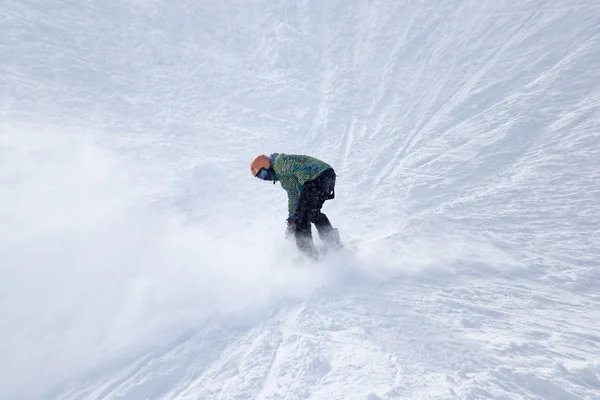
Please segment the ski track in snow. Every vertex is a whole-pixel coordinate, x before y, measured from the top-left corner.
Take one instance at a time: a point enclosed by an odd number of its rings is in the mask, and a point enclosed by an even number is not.
[[[29,236],[0,235],[0,249],[11,268],[3,270],[0,358],[4,359],[0,398],[75,400],[126,399],[347,399],[380,400],[413,398],[600,399],[600,3],[589,1],[427,1],[355,0],[276,2],[230,0],[219,2],[122,1],[113,3],[24,0],[6,0],[0,13],[0,170],[0,185],[8,195],[0,217],[9,231],[28,225],[28,199],[39,199],[47,225]],[[316,268],[331,272],[305,294],[278,296],[280,285],[313,276],[279,272],[272,281],[226,286],[235,276],[219,258],[207,259],[225,275],[199,275],[203,285],[194,291],[194,275],[188,275],[182,302],[162,303],[167,292],[144,274],[146,259],[140,255],[138,272],[107,278],[89,273],[110,288],[133,281],[125,294],[132,313],[155,305],[160,312],[148,327],[129,326],[126,308],[104,336],[76,336],[78,320],[66,314],[85,296],[59,299],[60,313],[44,307],[43,282],[54,282],[51,273],[23,277],[28,266],[22,248],[36,248],[52,257],[66,245],[43,233],[62,224],[57,216],[73,212],[72,224],[94,222],[69,178],[79,159],[61,165],[61,154],[73,154],[71,135],[92,136],[107,152],[125,155],[145,168],[124,177],[103,153],[81,169],[90,172],[100,163],[109,173],[88,175],[105,183],[97,193],[109,191],[108,203],[129,200],[123,188],[139,188],[139,198],[178,212],[221,238],[230,235],[215,221],[230,220],[232,227],[259,237],[282,229],[286,206],[281,190],[257,185],[247,172],[248,160],[262,152],[308,153],[332,162],[338,173],[337,199],[324,208],[352,250],[326,259]],[[36,175],[36,163],[66,177],[32,192],[21,190],[19,183]],[[126,336],[172,324],[175,334],[128,350]],[[93,259],[115,250],[109,245],[64,247],[76,261]],[[178,275],[178,264],[151,249],[155,242],[121,245],[170,266],[168,275]],[[209,310],[195,321],[178,324],[179,306]],[[21,312],[13,304],[37,298],[37,306]],[[73,193],[65,203],[53,203],[51,193]],[[240,299],[240,303],[221,302],[213,290]],[[85,297],[90,309],[113,305]],[[46,343],[53,333],[66,337],[66,343]],[[253,284],[266,287],[271,296],[264,300]],[[245,261],[256,257],[236,242]],[[204,255],[188,253],[200,269]],[[117,218],[125,218],[136,211],[124,207]],[[124,233],[144,236],[145,226]],[[42,346],[50,358],[35,355]],[[35,168],[16,167],[30,160]]]

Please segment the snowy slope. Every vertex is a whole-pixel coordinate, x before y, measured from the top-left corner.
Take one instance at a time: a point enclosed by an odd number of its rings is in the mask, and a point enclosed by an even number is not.
[[[370,400],[420,398],[600,399],[600,2],[577,0],[422,0],[178,1],[151,0],[81,1],[3,0],[0,10],[0,378],[0,399],[355,399]],[[247,164],[258,153],[308,153],[329,161],[338,171],[337,198],[324,208],[352,250],[328,258],[315,266],[297,264],[294,250],[282,240],[287,200],[281,188],[251,178]]]

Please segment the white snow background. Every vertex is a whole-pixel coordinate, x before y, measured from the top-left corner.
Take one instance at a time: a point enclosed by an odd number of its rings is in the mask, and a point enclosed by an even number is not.
[[[0,399],[363,399],[600,399],[600,3],[592,0],[411,0],[218,0],[115,0],[111,1],[1,0],[0,5]],[[294,247],[283,241],[287,204],[284,190],[251,177],[248,164],[256,154],[273,152],[311,154],[331,163],[338,173],[337,198],[323,207],[349,248],[314,265],[299,262]]]

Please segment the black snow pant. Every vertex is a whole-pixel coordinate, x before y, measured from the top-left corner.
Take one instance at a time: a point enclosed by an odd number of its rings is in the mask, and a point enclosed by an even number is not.
[[[325,201],[335,198],[335,187],[336,175],[334,169],[330,168],[321,173],[317,178],[304,184],[299,199],[294,219],[295,225],[295,237],[298,247],[302,250],[310,252],[314,247],[312,239],[311,223],[314,223],[321,239],[325,240],[333,228],[327,216],[320,211]]]

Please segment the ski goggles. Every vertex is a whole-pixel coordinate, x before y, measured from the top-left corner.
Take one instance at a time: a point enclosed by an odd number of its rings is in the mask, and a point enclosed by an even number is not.
[[[256,173],[256,177],[262,180],[264,180],[266,179],[268,175],[268,171],[264,168],[261,168],[257,174]]]

